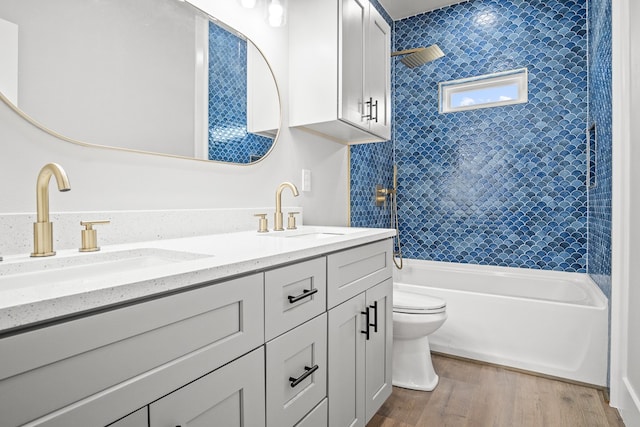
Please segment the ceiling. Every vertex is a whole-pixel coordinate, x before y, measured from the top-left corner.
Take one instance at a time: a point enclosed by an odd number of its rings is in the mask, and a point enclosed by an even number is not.
[[[451,5],[464,2],[470,0],[379,0],[380,3],[389,14],[393,20],[397,20],[440,8]]]

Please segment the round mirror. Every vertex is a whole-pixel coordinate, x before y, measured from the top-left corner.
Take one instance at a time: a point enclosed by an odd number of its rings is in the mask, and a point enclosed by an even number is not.
[[[187,3],[175,0],[1,0],[0,9],[0,92],[24,114],[48,129],[74,142],[189,158],[246,164],[259,161],[271,150],[280,128],[280,101],[277,87],[271,68],[258,48],[243,35]]]

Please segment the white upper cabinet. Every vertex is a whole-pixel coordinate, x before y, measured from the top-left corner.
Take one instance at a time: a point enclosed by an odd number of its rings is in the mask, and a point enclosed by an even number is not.
[[[368,93],[369,100],[365,98],[365,115],[370,113],[369,129],[373,134],[381,136],[386,140],[391,138],[390,79],[391,31],[390,27],[379,12],[371,5],[366,49],[365,90],[365,97]],[[371,104],[367,112],[367,100]]]
[[[390,139],[390,54],[391,32],[390,27],[377,10],[366,0],[298,0],[289,3],[290,59],[290,126],[299,127],[322,134],[343,143],[360,143],[384,141]]]

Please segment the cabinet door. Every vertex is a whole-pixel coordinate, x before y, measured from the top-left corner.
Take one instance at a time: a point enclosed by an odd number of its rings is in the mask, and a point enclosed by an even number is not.
[[[341,111],[339,117],[359,127],[368,128],[367,120],[363,117],[366,113],[363,102],[365,88],[364,84],[365,62],[365,41],[368,22],[369,0],[341,0],[341,51],[340,55],[341,63],[341,77],[338,90],[341,97],[340,105]]]
[[[328,421],[328,405],[326,398],[319,404],[297,424],[296,423],[295,427],[325,427],[329,426]]]
[[[51,427],[84,426],[87,419],[92,420],[91,425],[105,425],[163,396],[190,381],[214,370],[264,343],[264,322],[263,274],[255,274],[103,312],[10,336],[0,340],[0,412],[3,425],[21,425],[42,417],[37,423]]]
[[[348,300],[329,311],[328,324],[328,344],[329,386],[328,390],[329,402],[329,426],[334,427],[365,427],[365,420],[364,382],[365,368],[365,337],[362,333],[364,326],[364,316],[361,312],[365,306],[365,295],[363,293],[353,298]]]
[[[369,338],[366,342],[365,350],[366,358],[365,378],[366,400],[365,404],[366,410],[366,417],[367,423],[391,394],[392,390],[392,313],[393,309],[392,302],[392,279],[389,279],[366,291],[366,304],[369,309],[370,317]]]
[[[236,426],[253,427],[265,426],[264,346],[252,352],[195,381],[151,404],[149,409],[150,427],[199,427],[218,425],[228,427]]]
[[[366,46],[365,94],[365,98],[371,98],[372,102],[371,109],[371,118],[369,122],[369,130],[373,133],[388,140],[391,136],[390,91],[390,67],[391,59],[390,55],[391,31],[390,27],[377,10],[371,5]]]

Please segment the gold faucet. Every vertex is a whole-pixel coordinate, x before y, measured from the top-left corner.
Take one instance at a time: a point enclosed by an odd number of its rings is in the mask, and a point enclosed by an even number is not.
[[[59,191],[63,192],[71,190],[68,178],[63,168],[59,165],[55,163],[48,163],[40,171],[37,180],[36,190],[37,206],[37,222],[34,223],[34,252],[30,255],[33,257],[42,257],[55,255],[53,248],[53,225],[49,220],[49,184],[52,174],[56,179]]]
[[[297,189],[295,185],[289,182],[284,182],[277,187],[276,196],[276,211],[274,217],[275,226],[274,227],[274,231],[284,231],[283,225],[282,200],[282,191],[286,188],[290,188],[294,196],[298,196],[299,194]]]

